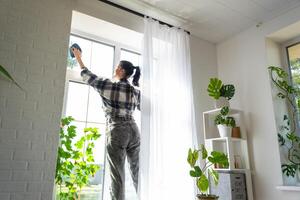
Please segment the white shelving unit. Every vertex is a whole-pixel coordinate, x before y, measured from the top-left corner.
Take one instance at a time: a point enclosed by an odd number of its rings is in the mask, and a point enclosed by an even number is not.
[[[228,155],[229,161],[229,168],[214,168],[215,170],[220,171],[243,172],[246,177],[246,183],[248,200],[253,200],[252,181],[248,150],[247,137],[246,131],[243,118],[243,112],[239,110],[235,109],[230,109],[229,116],[234,117],[237,126],[240,127],[241,134],[241,138],[225,137],[221,138],[218,131],[217,127],[214,123],[214,119],[220,112],[221,108],[218,109],[207,111],[203,113],[203,120],[204,134],[205,144],[206,148],[210,151],[218,151],[223,152]]]

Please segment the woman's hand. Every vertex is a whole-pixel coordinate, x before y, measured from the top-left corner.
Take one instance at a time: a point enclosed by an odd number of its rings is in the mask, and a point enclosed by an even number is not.
[[[80,66],[80,68],[81,68],[85,67],[81,59],[81,53],[78,49],[74,48],[72,48],[72,51],[74,55]]]
[[[81,53],[78,49],[74,48],[72,48],[72,51],[76,59],[78,60],[78,58],[81,58]]]

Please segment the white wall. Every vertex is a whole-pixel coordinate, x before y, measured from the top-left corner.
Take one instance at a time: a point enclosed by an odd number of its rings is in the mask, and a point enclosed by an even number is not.
[[[68,37],[71,21],[71,0],[57,0],[48,1],[43,0],[2,0],[0,8],[0,64],[6,67],[21,86],[25,89],[26,93],[20,90],[3,78],[0,79],[0,200],[26,199],[30,200],[41,199],[51,199],[53,186],[58,140],[58,135],[63,98],[66,67],[66,51],[68,47]]]
[[[190,40],[191,56],[192,73],[193,85],[194,98],[195,110],[195,114],[197,130],[198,139],[198,143],[204,143],[203,123],[202,114],[203,112],[208,110],[213,109],[213,102],[212,98],[208,96],[207,88],[209,81],[209,79],[213,77],[217,77],[217,70],[216,45],[213,44],[200,39],[196,37],[192,36]]]
[[[66,67],[66,60],[71,21],[72,8],[82,12],[137,31],[143,32],[143,19],[103,4],[96,0],[54,0],[50,1],[42,0],[2,0],[0,8],[0,64],[6,67],[27,92],[23,92],[1,77],[0,80],[0,200],[26,199],[30,200],[41,199],[51,199],[54,179],[58,140],[59,123],[62,109]],[[202,133],[202,125],[201,112],[210,108],[206,91],[209,76],[217,76],[216,53],[216,46],[192,36],[191,41],[191,56],[197,118],[196,119],[199,133]]]
[[[253,27],[235,36],[228,40],[217,45],[218,69],[219,77],[226,82],[232,82],[237,88],[235,96],[231,103],[232,107],[240,108],[245,111],[248,136],[250,151],[251,165],[252,163],[255,197],[256,200],[279,200],[284,199],[295,200],[299,200],[299,192],[287,192],[277,190],[276,186],[281,185],[282,181],[279,151],[277,139],[277,133],[272,99],[271,86],[267,66],[273,62],[267,59],[277,54],[276,45],[270,42],[266,44],[266,39],[267,35],[299,20],[300,20],[300,8],[296,8],[288,13],[264,24],[260,28]],[[267,53],[267,45],[269,51],[275,50],[272,53]],[[277,64],[279,60],[272,60]]]

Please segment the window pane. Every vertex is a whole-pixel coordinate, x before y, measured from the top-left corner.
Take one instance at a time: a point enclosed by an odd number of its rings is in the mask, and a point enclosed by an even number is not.
[[[114,47],[98,43],[93,42],[92,45],[92,51],[91,64],[91,68],[95,74],[100,75],[98,76],[110,78],[112,77],[113,68],[114,54]]]
[[[88,97],[88,87],[87,85],[73,82],[69,82],[67,101],[66,108],[66,116],[72,116],[75,120],[84,121],[86,120],[87,109]]]
[[[96,173],[94,177],[90,177],[89,181],[90,187],[90,188],[94,188],[94,193],[99,199],[100,200],[101,195],[102,197],[102,192],[104,177],[104,168],[105,148],[105,124],[88,123],[87,126],[88,127],[94,127],[98,128],[99,132],[101,135],[99,139],[95,142],[95,146],[93,150],[95,162],[93,163],[96,164],[101,167],[100,168]],[[91,195],[90,191],[89,194],[90,195]]]
[[[91,54],[92,42],[88,40],[78,37],[74,36],[70,36],[69,48],[72,44],[76,43],[81,47],[82,51],[82,59],[84,62],[84,63],[88,68],[91,64]],[[68,58],[67,67],[74,70],[79,71],[80,71],[79,64],[78,66],[77,62],[75,58],[71,58],[69,50],[68,51]]]
[[[125,60],[130,61],[133,65],[138,66],[142,65],[141,64],[141,56],[139,54],[135,53],[122,49],[121,51],[121,55],[120,60]]]
[[[104,164],[105,146],[105,124],[91,123],[87,123],[87,127],[89,127],[98,128],[99,132],[101,135],[100,137],[95,143],[94,153],[95,163],[103,165]]]
[[[75,137],[76,138],[73,138],[72,142],[73,146],[77,141],[79,141],[82,136],[84,136],[84,128],[86,127],[86,123],[85,122],[81,122],[76,121],[72,122],[72,126],[73,125],[77,127],[76,129],[76,133],[77,133]]]
[[[287,49],[288,51],[289,62],[291,75],[292,82],[295,87],[300,88],[300,44],[297,44],[292,46]],[[295,99],[296,102],[298,102],[298,100],[300,99]],[[298,117],[298,121],[300,118],[298,115]],[[298,122],[298,128],[299,126],[299,121]],[[297,98],[297,96],[295,97]]]
[[[89,97],[88,114],[87,121],[92,122],[105,123],[106,121],[105,115],[102,108],[102,100],[98,92],[92,88],[91,87],[89,93]]]

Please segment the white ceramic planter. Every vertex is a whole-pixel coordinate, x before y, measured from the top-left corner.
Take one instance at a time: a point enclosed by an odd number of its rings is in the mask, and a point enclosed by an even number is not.
[[[219,131],[220,137],[231,137],[232,129],[232,127],[230,127],[223,125],[217,125],[217,127]]]
[[[214,101],[215,105],[214,105],[216,109],[219,108],[225,107],[226,106],[230,107],[229,101],[224,97],[220,97],[220,98]]]

